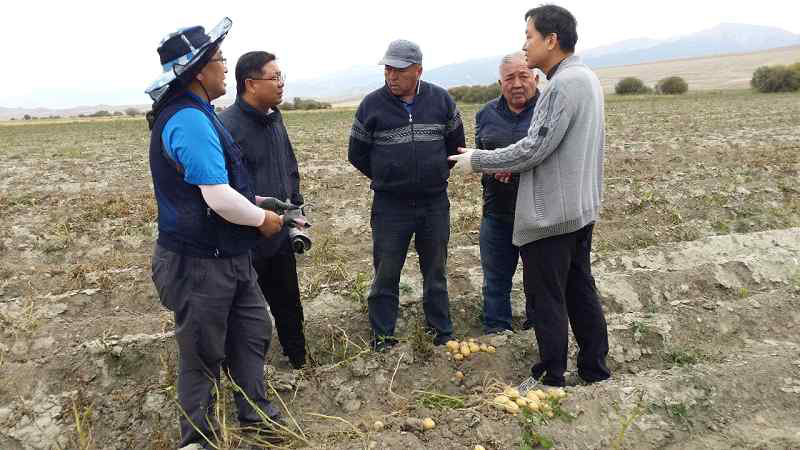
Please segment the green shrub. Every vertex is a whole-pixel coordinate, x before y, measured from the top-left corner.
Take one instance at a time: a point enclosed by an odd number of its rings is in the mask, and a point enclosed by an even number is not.
[[[283,102],[280,106],[280,110],[306,110],[329,109],[333,106],[329,103],[323,102],[311,99],[303,99],[299,97],[295,97],[293,102]]]
[[[671,76],[658,81],[655,88],[656,93],[663,94],[674,95],[685,94],[688,90],[688,84],[682,77],[676,76]]]
[[[456,102],[469,103],[476,103],[478,104],[485,103],[501,95],[501,90],[498,83],[495,83],[488,85],[459,86],[448,89],[448,92]]]
[[[619,95],[640,94],[646,94],[652,92],[652,89],[646,86],[641,79],[634,77],[627,77],[620,80],[615,86],[615,93]]]
[[[763,66],[756,69],[751,80],[751,86],[758,91],[763,93],[778,92],[791,92],[800,89],[800,71],[794,70],[799,64],[795,64],[791,66],[775,65],[777,66]]]

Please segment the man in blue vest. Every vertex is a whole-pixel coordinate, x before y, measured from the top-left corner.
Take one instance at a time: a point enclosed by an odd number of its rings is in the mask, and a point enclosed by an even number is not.
[[[519,183],[519,175],[506,172],[482,175],[483,197],[483,214],[480,230],[480,257],[484,278],[482,290],[484,331],[489,334],[512,330],[512,314],[510,297],[513,277],[519,260],[519,248],[513,244],[512,240],[516,200]],[[475,143],[478,149],[492,150],[505,147],[522,139],[527,135],[538,95],[538,75],[527,67],[524,53],[518,52],[502,58],[499,68],[501,96],[488,102],[476,115]],[[522,328],[529,329],[532,325],[532,305],[526,301],[526,321]]]
[[[257,282],[250,252],[261,235],[272,236],[286,226],[285,217],[255,206],[264,199],[254,196],[239,148],[217,118],[210,101],[225,94],[226,64],[219,47],[230,28],[232,22],[226,18],[208,33],[200,26],[181,29],[167,36],[157,48],[164,72],[146,91],[155,102],[148,119],[151,128],[150,165],[158,211],[158,236],[152,261],[152,277],[162,304],[174,312],[179,358],[177,393],[182,412],[180,416],[181,447],[207,446],[212,443],[214,433],[209,419],[213,416],[214,386],[223,370],[242,390],[235,395],[239,421],[243,427],[269,432],[280,419],[279,411],[265,398],[263,365],[272,332],[265,301]],[[259,408],[273,423],[267,426],[254,406]]]

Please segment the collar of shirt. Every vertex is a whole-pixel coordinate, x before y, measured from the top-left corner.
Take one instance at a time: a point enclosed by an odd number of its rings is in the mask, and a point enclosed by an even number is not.
[[[187,90],[185,94],[197,102],[205,109],[209,112],[213,113],[214,109],[210,102]]]
[[[563,62],[563,59],[560,61],[549,70],[546,74],[546,76],[548,80],[552,79],[552,78],[562,62]]]

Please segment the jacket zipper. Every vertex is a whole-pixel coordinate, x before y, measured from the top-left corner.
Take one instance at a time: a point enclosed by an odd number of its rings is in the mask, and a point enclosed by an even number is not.
[[[415,180],[415,184],[419,184],[421,179],[419,172],[419,163],[416,156],[415,146],[414,139],[414,131],[412,114],[413,113],[409,112],[409,120],[411,135],[412,154],[411,155],[414,162],[415,170],[414,169]]]

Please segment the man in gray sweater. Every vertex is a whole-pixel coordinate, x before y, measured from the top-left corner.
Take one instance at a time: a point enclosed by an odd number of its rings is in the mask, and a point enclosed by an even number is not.
[[[607,326],[591,272],[590,257],[592,230],[601,208],[604,144],[604,101],[601,86],[596,76],[574,53],[577,36],[575,19],[567,9],[553,5],[544,5],[528,11],[525,16],[527,22],[526,41],[523,48],[529,68],[538,68],[547,74],[549,82],[537,102],[527,136],[514,144],[494,151],[462,149],[462,154],[450,157],[456,164],[453,170],[462,173],[477,172],[490,173],[505,172],[520,173],[513,231],[513,243],[520,247],[526,296],[536,312],[534,326],[541,360],[531,368],[532,377],[523,384],[524,389],[536,381],[553,386],[565,386],[569,322],[579,347],[577,362],[578,375],[584,382],[595,382],[609,378],[610,372],[606,365],[608,349]]]

